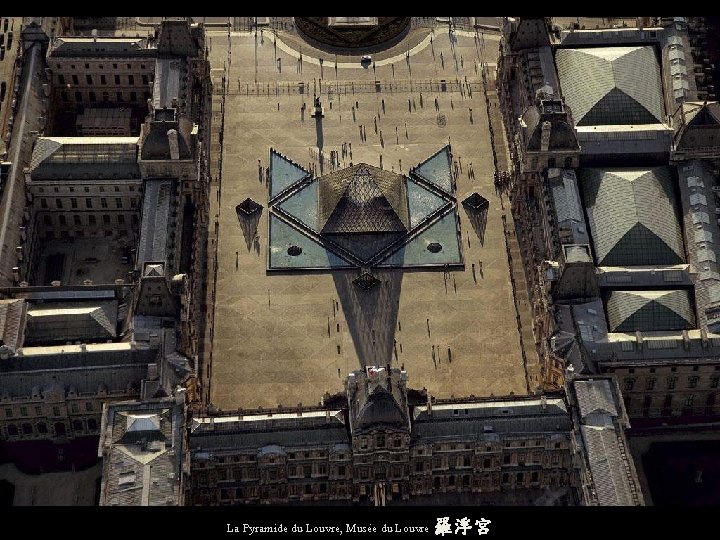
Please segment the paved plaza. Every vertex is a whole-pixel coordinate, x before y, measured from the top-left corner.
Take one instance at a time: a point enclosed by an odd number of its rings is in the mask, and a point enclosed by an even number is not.
[[[217,264],[211,374],[211,403],[222,409],[308,405],[318,404],[324,394],[340,392],[347,374],[363,365],[391,365],[407,370],[411,388],[425,388],[435,397],[487,396],[528,393],[501,215],[512,225],[507,200],[504,211],[493,183],[494,168],[485,98],[478,65],[481,56],[495,62],[500,36],[459,31],[451,35],[441,28],[416,28],[390,49],[372,54],[373,62],[361,66],[360,55],[343,56],[315,50],[295,34],[274,31],[238,32],[209,31],[215,94],[221,93],[224,73],[226,88],[224,123],[214,110],[214,130],[222,128],[222,178],[212,215],[218,214]],[[352,284],[359,270],[268,272],[268,174],[271,147],[318,177],[359,162],[403,174],[449,144],[457,170],[456,191],[458,203],[475,191],[490,201],[485,222],[479,227],[469,220],[467,210],[458,204],[463,267],[372,271],[382,284],[368,292]],[[263,206],[255,237],[248,237],[239,222],[235,207],[249,197]],[[319,121],[311,117],[314,95],[319,95],[325,116]],[[496,144],[506,144],[496,130]]]

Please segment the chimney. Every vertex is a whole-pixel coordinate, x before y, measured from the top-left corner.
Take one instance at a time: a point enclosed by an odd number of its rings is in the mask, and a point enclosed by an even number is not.
[[[429,416],[432,416],[432,405],[431,396],[430,392],[427,392],[427,411]]]
[[[167,133],[168,139],[169,140],[170,154],[171,159],[175,160],[179,160],[179,152],[178,135],[177,130],[173,129],[169,129]]]
[[[574,368],[572,365],[568,365],[565,371],[565,377],[567,382],[573,381],[574,377]]]
[[[543,411],[547,410],[547,399],[545,395],[542,395],[540,399],[540,402],[541,408]]]
[[[549,143],[551,131],[551,123],[548,121],[543,121],[541,128],[541,151],[546,153],[549,149]]]

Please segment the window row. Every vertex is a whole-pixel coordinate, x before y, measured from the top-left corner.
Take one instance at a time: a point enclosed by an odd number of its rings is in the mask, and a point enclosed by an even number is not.
[[[124,65],[127,70],[137,69],[138,64],[130,63],[125,63]],[[155,69],[153,64],[145,64],[141,63],[138,67],[142,70],[148,69],[148,65],[151,69]],[[93,69],[104,69],[105,65],[103,64],[93,64]],[[113,70],[121,69],[118,63],[111,63]],[[91,63],[84,63],[84,69],[91,69]],[[63,65],[57,62],[56,66],[58,70],[63,70]],[[76,64],[70,64],[70,69],[76,69]]]
[[[115,197],[114,202],[109,202],[107,197],[101,197],[99,200],[99,208],[108,209],[112,203],[115,209],[123,209],[125,204],[122,197]],[[68,203],[68,199],[59,197],[54,199],[53,209],[65,209]],[[98,203],[97,199],[90,197],[84,198],[84,209],[93,209]],[[82,206],[82,199],[74,198],[69,198],[69,208],[76,209]],[[46,198],[40,197],[40,209],[50,209],[50,201]],[[129,199],[129,207],[132,209],[137,208],[138,200],[135,196]]]
[[[131,74],[122,76],[115,73],[112,80],[115,85],[120,85],[126,81],[128,85],[133,86],[136,84],[136,80],[135,76]],[[77,75],[74,74],[69,78],[73,85],[81,85],[80,81],[83,80],[86,85],[94,85],[98,79],[93,79],[93,74],[86,74],[84,79],[82,79]],[[147,75],[142,75],[136,79],[140,83],[145,86],[153,83],[152,79]],[[63,74],[58,74],[58,81],[60,85],[65,85],[70,83]],[[108,78],[103,74],[99,76],[99,83],[103,85],[108,84]]]
[[[31,407],[27,406],[22,406],[18,407],[19,415],[13,407],[5,407],[4,412],[5,418],[40,416],[46,416],[45,409],[40,405],[35,405]],[[71,413],[79,413],[81,408],[80,402],[70,402],[69,407]],[[89,412],[93,412],[95,408],[94,402],[88,401],[84,403],[84,411]],[[59,416],[66,413],[58,406],[53,406],[51,410],[52,412],[52,416]]]
[[[119,91],[112,92],[104,91],[101,93],[101,97],[99,100],[96,91],[91,91],[87,92],[87,98],[83,97],[83,92],[79,91],[73,92],[74,101],[79,103],[92,102],[109,102],[113,101],[118,102],[123,102],[127,101],[134,103],[138,101],[138,93],[134,91],[127,92]],[[70,102],[70,98],[71,94],[67,91],[63,90],[61,92],[61,100],[66,103]],[[146,91],[142,93],[144,103],[145,102],[153,97],[151,92]]]
[[[116,185],[112,187],[114,192],[125,192],[123,191],[136,192],[136,186],[131,184],[132,185],[122,186]],[[96,191],[94,188],[97,187],[97,191],[102,192],[106,192],[105,191],[106,186],[102,185],[97,186],[83,186],[84,192],[86,193],[90,193],[92,187],[92,191]],[[61,189],[67,187],[67,190],[71,193],[75,193],[75,186],[53,186],[53,193],[60,193]],[[45,186],[38,186],[36,189],[38,193],[45,193]],[[142,187],[137,190],[142,192]],[[109,192],[110,190],[110,186],[107,186]],[[123,188],[127,187],[127,189]]]
[[[50,432],[48,423],[44,422],[31,423],[26,422],[19,424],[8,424],[6,428],[7,436],[11,437],[37,435],[46,435]],[[76,433],[96,432],[98,428],[98,423],[96,419],[91,418],[86,420],[76,419],[71,422],[73,432]],[[56,422],[51,425],[53,429],[52,434],[56,436],[63,436],[67,434],[67,427],[65,422]]]
[[[60,226],[69,226],[69,220],[65,214],[57,214],[57,220],[53,220],[53,215],[46,213],[43,217],[43,224],[48,227]],[[82,226],[87,225],[94,226],[98,224],[98,220],[96,214],[88,214],[85,219],[80,214],[72,214],[72,225],[77,226]],[[103,225],[111,225],[115,223],[119,225],[127,225],[126,214],[118,213],[114,221],[108,213],[101,216]],[[139,222],[137,214],[131,214],[131,225],[137,226]]]
[[[623,382],[623,390],[627,392],[635,390],[637,379],[635,378],[625,378]],[[701,377],[697,375],[692,375],[687,377],[686,388],[692,389],[698,387]],[[655,377],[645,378],[644,391],[650,391],[655,390],[657,385],[657,378]],[[666,378],[665,381],[665,388],[668,390],[672,390],[676,388],[678,377],[673,375]],[[720,381],[720,377],[716,375],[708,378],[709,388],[718,388]]]

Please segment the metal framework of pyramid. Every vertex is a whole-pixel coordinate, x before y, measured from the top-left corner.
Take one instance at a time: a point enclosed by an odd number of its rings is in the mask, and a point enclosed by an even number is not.
[[[353,165],[314,177],[288,158],[271,148],[270,191],[268,204],[270,248],[268,252],[268,270],[297,270],[345,268],[369,269],[378,266],[393,268],[419,268],[462,264],[462,248],[458,231],[457,201],[452,180],[450,146],[445,146],[404,175],[363,163]],[[357,279],[355,285],[362,288],[375,286],[374,280],[365,275]],[[441,246],[435,251],[426,249],[428,245]]]
[[[319,227],[322,234],[353,234],[400,233],[408,231],[408,215],[404,181],[401,176],[364,164],[360,164],[320,179],[320,204]]]
[[[353,280],[353,284],[359,287],[364,291],[368,291],[381,282],[368,271],[363,271],[359,277]]]
[[[236,206],[236,210],[239,215],[250,216],[263,208],[260,204],[250,198],[246,198],[244,201]]]
[[[464,206],[474,211],[479,211],[489,207],[489,201],[484,197],[475,192],[474,192],[462,201]]]

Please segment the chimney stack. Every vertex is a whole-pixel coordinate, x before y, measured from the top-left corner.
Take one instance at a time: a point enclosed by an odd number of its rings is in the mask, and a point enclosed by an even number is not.
[[[167,133],[168,139],[169,140],[170,154],[171,159],[176,160],[180,159],[179,152],[178,135],[177,130],[173,129],[169,129]]]
[[[546,153],[549,149],[549,143],[551,131],[551,123],[548,121],[543,121],[541,128],[541,151]]]

